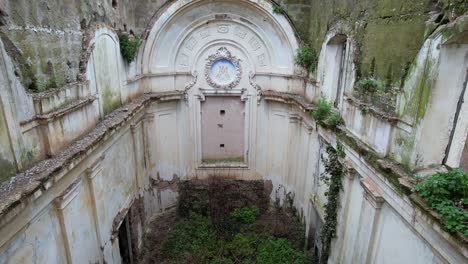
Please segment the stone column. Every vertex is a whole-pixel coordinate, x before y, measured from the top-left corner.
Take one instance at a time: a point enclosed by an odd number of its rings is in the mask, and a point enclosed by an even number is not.
[[[151,152],[153,149],[151,148],[150,131],[153,128],[154,124],[155,117],[155,113],[149,111],[144,115],[143,120],[143,145],[144,151],[145,167],[145,171],[151,170],[153,166],[152,161],[153,163]],[[154,108],[154,105],[150,106]]]
[[[338,221],[341,221],[338,226],[337,231],[337,239],[334,240],[333,248],[335,248],[330,256],[330,259],[333,260],[333,263],[339,263],[340,258],[342,259],[344,239],[345,233],[347,227],[347,223],[349,211],[356,208],[350,208],[350,204],[351,196],[352,192],[357,190],[353,190],[353,183],[355,179],[356,175],[356,170],[352,166],[349,161],[345,161],[344,165],[346,168],[346,172],[343,179],[343,189],[341,193],[342,197],[341,201],[342,201],[341,209],[338,215],[339,218]]]
[[[378,225],[380,210],[383,204],[384,200],[376,187],[369,178],[362,179],[360,183],[364,190],[364,198],[361,211],[360,224],[359,230],[356,239],[355,253],[353,257],[353,263],[369,263],[370,257],[372,254],[374,240],[376,227]]]
[[[99,244],[102,249],[103,245],[103,240],[102,242],[100,227],[98,215],[97,202],[95,196],[95,192],[96,192],[94,184],[94,180],[102,176],[102,162],[105,157],[103,153],[90,167],[87,168],[86,173],[86,182],[90,197],[91,203],[90,203],[93,219],[94,224],[96,232],[96,236]],[[103,258],[103,255],[100,256]]]
[[[99,262],[102,258],[95,233],[95,227],[92,215],[92,208],[88,208],[89,201],[86,192],[84,191],[82,177],[79,177],[60,195],[54,200],[55,205],[59,221],[68,263],[94,263]]]

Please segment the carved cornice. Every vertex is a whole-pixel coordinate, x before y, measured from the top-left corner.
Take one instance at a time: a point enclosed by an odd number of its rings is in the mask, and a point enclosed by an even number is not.
[[[375,185],[368,179],[362,179],[360,183],[364,190],[364,198],[376,209],[380,209],[382,206],[385,200],[377,189]]]
[[[242,71],[240,63],[241,60],[231,54],[225,47],[220,47],[215,54],[210,55],[207,59],[207,63],[205,67],[205,78],[208,84],[214,88],[225,89],[231,89],[235,87],[239,84],[242,75]],[[211,70],[214,63],[222,59],[226,59],[230,61],[234,66],[236,71],[236,75],[233,81],[227,84],[221,84],[212,79],[210,75]]]

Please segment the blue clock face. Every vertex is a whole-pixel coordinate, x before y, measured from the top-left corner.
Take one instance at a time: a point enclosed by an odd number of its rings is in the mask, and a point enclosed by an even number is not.
[[[235,66],[230,60],[226,59],[221,59],[214,62],[211,67],[210,74],[210,78],[215,82],[220,85],[227,85],[234,81],[236,77],[236,68]]]

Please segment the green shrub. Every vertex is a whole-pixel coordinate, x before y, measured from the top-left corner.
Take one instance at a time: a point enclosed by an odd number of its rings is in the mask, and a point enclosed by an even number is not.
[[[196,255],[200,255],[200,258],[207,258],[204,256],[212,256],[218,247],[215,233],[212,227],[212,224],[209,218],[204,217],[197,215],[192,215],[189,220],[185,220],[177,225],[171,232],[162,245],[162,255],[166,258],[173,258],[176,256],[182,256],[188,253],[192,253]]]
[[[330,103],[323,97],[321,97],[317,102],[313,111],[313,116],[315,120],[319,123],[323,123],[324,121],[328,119],[332,112],[332,108],[331,103]]]
[[[378,88],[379,84],[378,84],[377,80],[371,77],[372,78],[368,78],[360,80],[356,83],[356,88],[357,88],[359,92],[366,94],[372,94],[376,92]]]
[[[286,239],[280,238],[267,238],[258,246],[258,254],[255,263],[262,264],[279,264],[288,263],[301,264],[305,263],[305,255],[304,253],[293,248],[291,244]]]
[[[330,102],[328,101],[323,97],[321,97],[316,103],[312,115],[316,122],[323,126],[327,128],[333,129],[342,124],[344,122],[343,121],[340,115],[336,113],[332,112],[332,106]]]
[[[122,56],[127,63],[131,63],[135,58],[138,52],[139,40],[136,36],[133,36],[129,37],[129,35],[125,33],[119,34],[120,48]]]
[[[336,127],[342,123],[342,119],[341,118],[338,114],[334,113],[332,113],[329,117],[327,122],[329,127]]]
[[[430,207],[440,214],[446,228],[450,232],[458,231],[468,236],[468,214],[467,210],[468,198],[468,173],[458,169],[454,169],[447,172],[439,172],[429,177],[414,188],[420,196],[427,202]]]
[[[261,242],[262,238],[256,234],[244,233],[240,233],[235,235],[233,239],[227,244],[226,248],[232,256],[236,256],[236,259],[242,260],[243,263],[250,261],[254,261],[256,257],[257,253],[257,247]]]
[[[300,66],[310,71],[310,72],[314,72],[316,68],[318,60],[317,53],[314,48],[310,47],[306,47],[298,49],[295,59],[295,63]]]
[[[258,207],[254,206],[253,207],[237,208],[232,212],[231,213],[231,218],[237,222],[240,223],[246,224],[250,224],[256,221],[260,215],[260,210]]]

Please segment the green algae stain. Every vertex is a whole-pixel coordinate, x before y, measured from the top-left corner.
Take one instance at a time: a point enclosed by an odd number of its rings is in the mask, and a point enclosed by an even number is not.
[[[105,87],[103,90],[102,94],[103,108],[104,115],[108,114],[117,108],[121,106],[121,102],[119,97],[117,94],[113,93],[112,89],[109,87]]]

